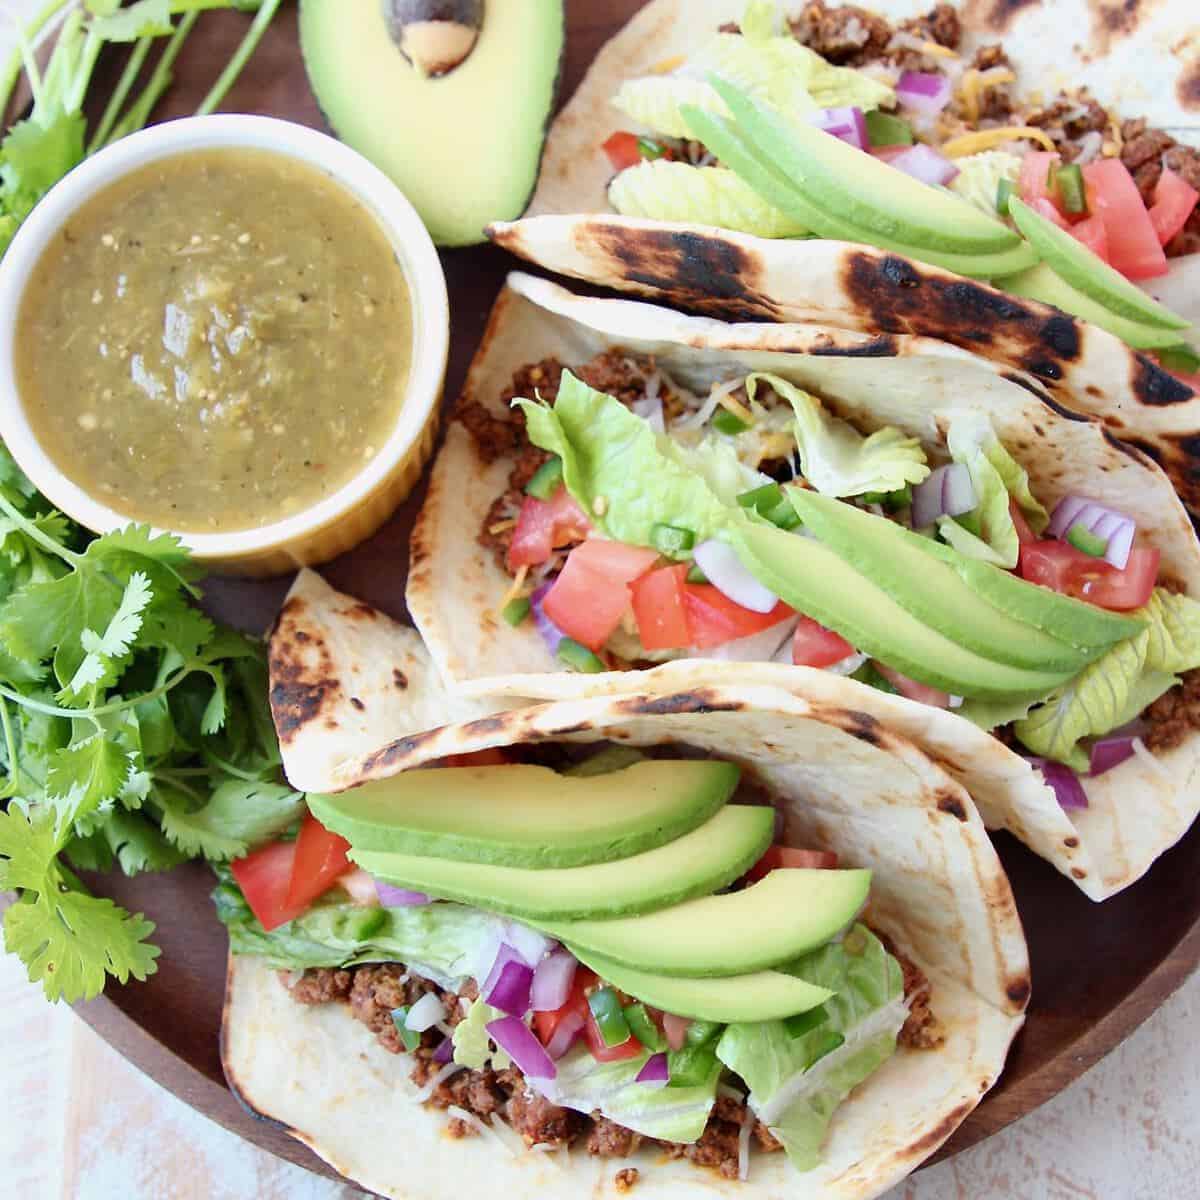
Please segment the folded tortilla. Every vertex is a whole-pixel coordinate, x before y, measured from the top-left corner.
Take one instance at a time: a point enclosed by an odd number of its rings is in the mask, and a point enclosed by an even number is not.
[[[289,779],[308,788],[319,778],[343,787],[422,765],[445,755],[541,741],[587,743],[608,739],[641,747],[674,742],[738,763],[769,793],[786,817],[786,842],[835,850],[846,864],[871,868],[874,874],[868,921],[923,971],[932,984],[931,1006],[948,1035],[938,1049],[901,1049],[842,1104],[833,1121],[819,1168],[798,1174],[781,1154],[753,1156],[749,1183],[737,1183],[650,1150],[626,1161],[592,1159],[581,1148],[567,1157],[526,1151],[512,1130],[455,1141],[445,1135],[445,1114],[416,1103],[407,1060],[386,1053],[341,1003],[306,1008],[291,1000],[272,972],[255,959],[230,959],[221,1053],[229,1084],[250,1109],[277,1122],[347,1177],[384,1196],[453,1197],[472,1192],[549,1199],[611,1194],[616,1169],[633,1164],[642,1170],[637,1193],[650,1198],[719,1195],[861,1198],[879,1196],[940,1146],[997,1080],[1031,993],[1027,949],[1008,882],[967,792],[906,739],[839,701],[807,700],[777,687],[726,682],[649,695],[634,687],[620,694],[525,707],[410,736],[430,712],[431,663],[411,673],[408,690],[387,688],[392,661],[402,661],[407,673],[422,656],[409,635],[385,619],[358,626],[347,639],[330,638],[351,603],[305,572],[289,602],[289,641],[304,633],[323,657],[328,702],[293,726],[282,750]],[[325,746],[325,725],[359,722],[361,693],[374,697],[372,718],[394,733],[369,749],[365,740],[323,774],[305,743]]]
[[[1128,886],[1185,833],[1200,811],[1200,740],[1194,733],[1172,751],[1130,760],[1087,783],[1089,809],[1065,812],[1031,763],[961,717],[819,671],[793,667],[721,667],[707,662],[671,663],[632,685],[626,674],[571,675],[552,657],[530,621],[514,628],[502,620],[497,608],[511,581],[476,537],[492,502],[506,489],[512,457],[486,462],[462,422],[452,418],[413,537],[407,604],[447,687],[461,695],[554,698],[679,682],[692,676],[745,678],[747,670],[768,672],[772,682],[803,695],[838,696],[916,741],[969,789],[990,827],[1008,829],[1098,901]],[[714,382],[765,370],[812,389],[836,415],[874,427],[891,424],[929,444],[939,443],[950,415],[965,408],[986,412],[998,437],[1028,469],[1034,493],[1050,508],[1068,493],[1098,494],[1134,518],[1150,543],[1162,549],[1163,573],[1190,596],[1200,596],[1200,549],[1186,513],[1162,472],[1142,452],[1113,440],[1098,420],[1068,411],[1040,391],[1013,380],[997,363],[930,338],[895,337],[889,357],[875,358],[869,336],[816,325],[733,324],[687,316],[635,301],[581,298],[547,281],[513,273],[501,295],[465,385],[463,403],[477,401],[497,417],[503,412],[500,397],[516,369],[553,355],[569,366],[615,346],[654,357],[665,373],[703,395]]]
[[[713,228],[615,216],[605,194],[613,171],[600,146],[626,120],[610,103],[624,80],[653,74],[656,68],[696,49],[724,23],[741,19],[745,0],[653,0],[604,46],[549,133],[537,190],[524,220],[493,225],[489,236],[509,250],[554,271],[727,319],[813,322],[875,334],[922,334],[978,351],[1061,403],[1100,416],[1115,435],[1142,447],[1164,467],[1192,513],[1200,516],[1200,396],[1114,336],[1042,304],[1010,296],[984,284],[880,250],[833,240],[768,240]],[[964,13],[963,53],[968,58],[977,46],[999,40],[1019,73],[1023,90],[1086,86],[1100,102],[1195,142],[1197,102],[1185,52],[1168,48],[1187,44],[1196,20],[1187,3],[1153,5],[1109,23],[1105,7],[1086,0],[1055,0],[1054,4],[996,5],[993,12]],[[863,7],[894,20],[928,13],[930,0],[872,0]],[[872,353],[891,354],[892,338],[879,338]]]

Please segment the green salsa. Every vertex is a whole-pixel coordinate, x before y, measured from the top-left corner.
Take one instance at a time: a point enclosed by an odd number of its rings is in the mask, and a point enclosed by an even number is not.
[[[16,371],[21,402],[37,438],[63,474],[106,505],[134,519],[185,532],[225,532],[259,527],[311,507],[346,484],[380,450],[396,424],[411,362],[412,320],[409,290],[388,237],[372,215],[344,187],[310,166],[270,151],[222,149],[186,153],[147,165],[97,194],[67,221],[41,256],[21,301],[16,340]]]

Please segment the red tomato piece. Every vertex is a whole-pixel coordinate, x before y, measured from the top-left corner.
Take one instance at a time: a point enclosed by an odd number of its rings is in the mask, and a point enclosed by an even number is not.
[[[657,551],[599,539],[588,539],[572,550],[562,570],[543,600],[543,611],[567,636],[595,651],[601,648],[617,626],[630,604],[630,593],[627,585],[650,569],[659,557]]]
[[[643,1053],[644,1048],[637,1038],[632,1035],[625,1042],[615,1046],[609,1046],[605,1043],[598,1027],[589,1010],[588,1018],[584,1028],[584,1035],[590,1051],[595,1059],[600,1062],[610,1062],[623,1060],[638,1056]]]
[[[286,901],[289,907],[299,905],[305,908],[330,888],[351,867],[346,856],[351,844],[345,839],[329,831],[309,813],[305,819],[296,842],[296,852]]]
[[[836,853],[831,852],[772,845],[745,876],[747,881],[756,882],[773,870],[789,868],[816,869],[837,869],[839,859]]]
[[[769,613],[761,614],[744,608],[728,598],[711,584],[686,584],[684,597],[693,648],[706,649],[759,632],[787,619],[793,611],[780,600]]]
[[[874,665],[880,674],[895,686],[902,696],[934,707],[945,708],[950,707],[950,694],[910,678],[876,661]]]
[[[1048,539],[1021,547],[1018,572],[1026,580],[1104,608],[1123,611],[1139,608],[1148,601],[1157,578],[1161,554],[1159,550],[1139,547],[1132,548],[1126,567],[1120,570],[1103,560],[1086,554],[1063,540]]]
[[[691,1024],[690,1019],[664,1012],[660,1014],[659,1024],[668,1043],[669,1048],[673,1050],[681,1050],[686,1042],[686,1036]]]
[[[1108,238],[1105,226],[1101,218],[1097,215],[1092,215],[1069,227],[1070,233],[1093,253],[1106,262],[1109,262]]]
[[[1036,207],[1035,201],[1044,200],[1053,203],[1053,197],[1049,187],[1049,176],[1052,165],[1056,165],[1061,161],[1059,153],[1043,151],[1030,151],[1023,157],[1018,183],[1018,195],[1032,207]]]
[[[1200,194],[1180,176],[1168,168],[1164,168],[1155,189],[1154,201],[1149,210],[1149,215],[1160,243],[1163,247],[1182,230],[1200,198]]]
[[[603,149],[615,171],[622,171],[640,162],[641,158],[637,135],[628,131],[618,131],[610,136],[603,144]]]
[[[267,932],[289,922],[305,910],[307,902],[296,904],[289,903],[288,898],[297,848],[297,842],[276,842],[264,846],[244,857],[230,862],[231,871],[252,911]]]
[[[1010,498],[1009,508],[1020,545],[1036,542],[1036,537],[1016,500]]]
[[[792,659],[795,665],[822,668],[841,661],[855,652],[853,646],[838,634],[821,625],[811,618],[805,616],[800,619],[793,636]]]
[[[1046,197],[1037,197],[1029,202],[1029,206],[1035,211],[1060,228],[1064,230],[1070,231],[1072,227],[1053,201]]]
[[[590,1014],[587,1003],[587,994],[598,982],[597,976],[589,969],[579,963],[576,969],[567,999],[559,1009],[550,1011],[534,1012],[532,1018],[534,1031],[543,1045],[548,1045],[563,1020],[568,1014],[577,1013],[581,1015]]]
[[[649,572],[629,584],[633,609],[642,645],[648,650],[663,650],[685,648],[692,645],[685,604],[685,587],[688,564],[682,563]]]
[[[586,537],[591,528],[590,523],[564,486],[560,486],[549,502],[529,495],[524,498],[508,551],[508,565],[514,569],[524,565],[537,565],[546,561],[555,548]]]
[[[1085,165],[1083,171],[1091,212],[1101,218],[1106,230],[1110,264],[1132,280],[1154,277],[1165,273],[1167,269],[1165,254],[1132,175],[1119,159],[1109,158],[1094,161]]]

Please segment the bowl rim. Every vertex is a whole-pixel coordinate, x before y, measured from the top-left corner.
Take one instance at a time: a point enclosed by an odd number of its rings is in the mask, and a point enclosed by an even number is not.
[[[434,244],[411,202],[388,176],[355,150],[320,131],[279,118],[246,114],[220,114],[167,121],[130,135],[83,161],[49,191],[19,228],[0,263],[0,428],[11,455],[38,490],[60,511],[98,534],[145,522],[108,506],[66,475],[41,445],[26,415],[15,376],[14,355],[19,311],[30,277],[47,246],[69,218],[95,194],[152,162],[207,149],[251,149],[277,153],[319,169],[357,198],[391,242],[407,284],[411,306],[412,358],[396,422],[378,453],[334,493],[288,517],[255,528],[213,533],[177,530],[150,523],[152,530],[172,533],[200,560],[246,557],[294,544],[331,526],[377,492],[417,448],[440,403],[449,347],[449,306],[444,273]]]

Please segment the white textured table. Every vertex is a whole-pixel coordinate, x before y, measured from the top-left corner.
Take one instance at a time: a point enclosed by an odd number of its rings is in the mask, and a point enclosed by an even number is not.
[[[67,1009],[48,1007],[14,960],[0,955],[0,1196],[14,1200],[346,1200],[361,1193],[310,1174],[251,1146],[187,1107],[125,1062]],[[1128,1041],[1054,1100],[1002,1133],[949,1162],[934,1166],[895,1190],[887,1200],[1192,1200],[1200,1195],[1200,1011],[1200,976],[1196,976]]]

